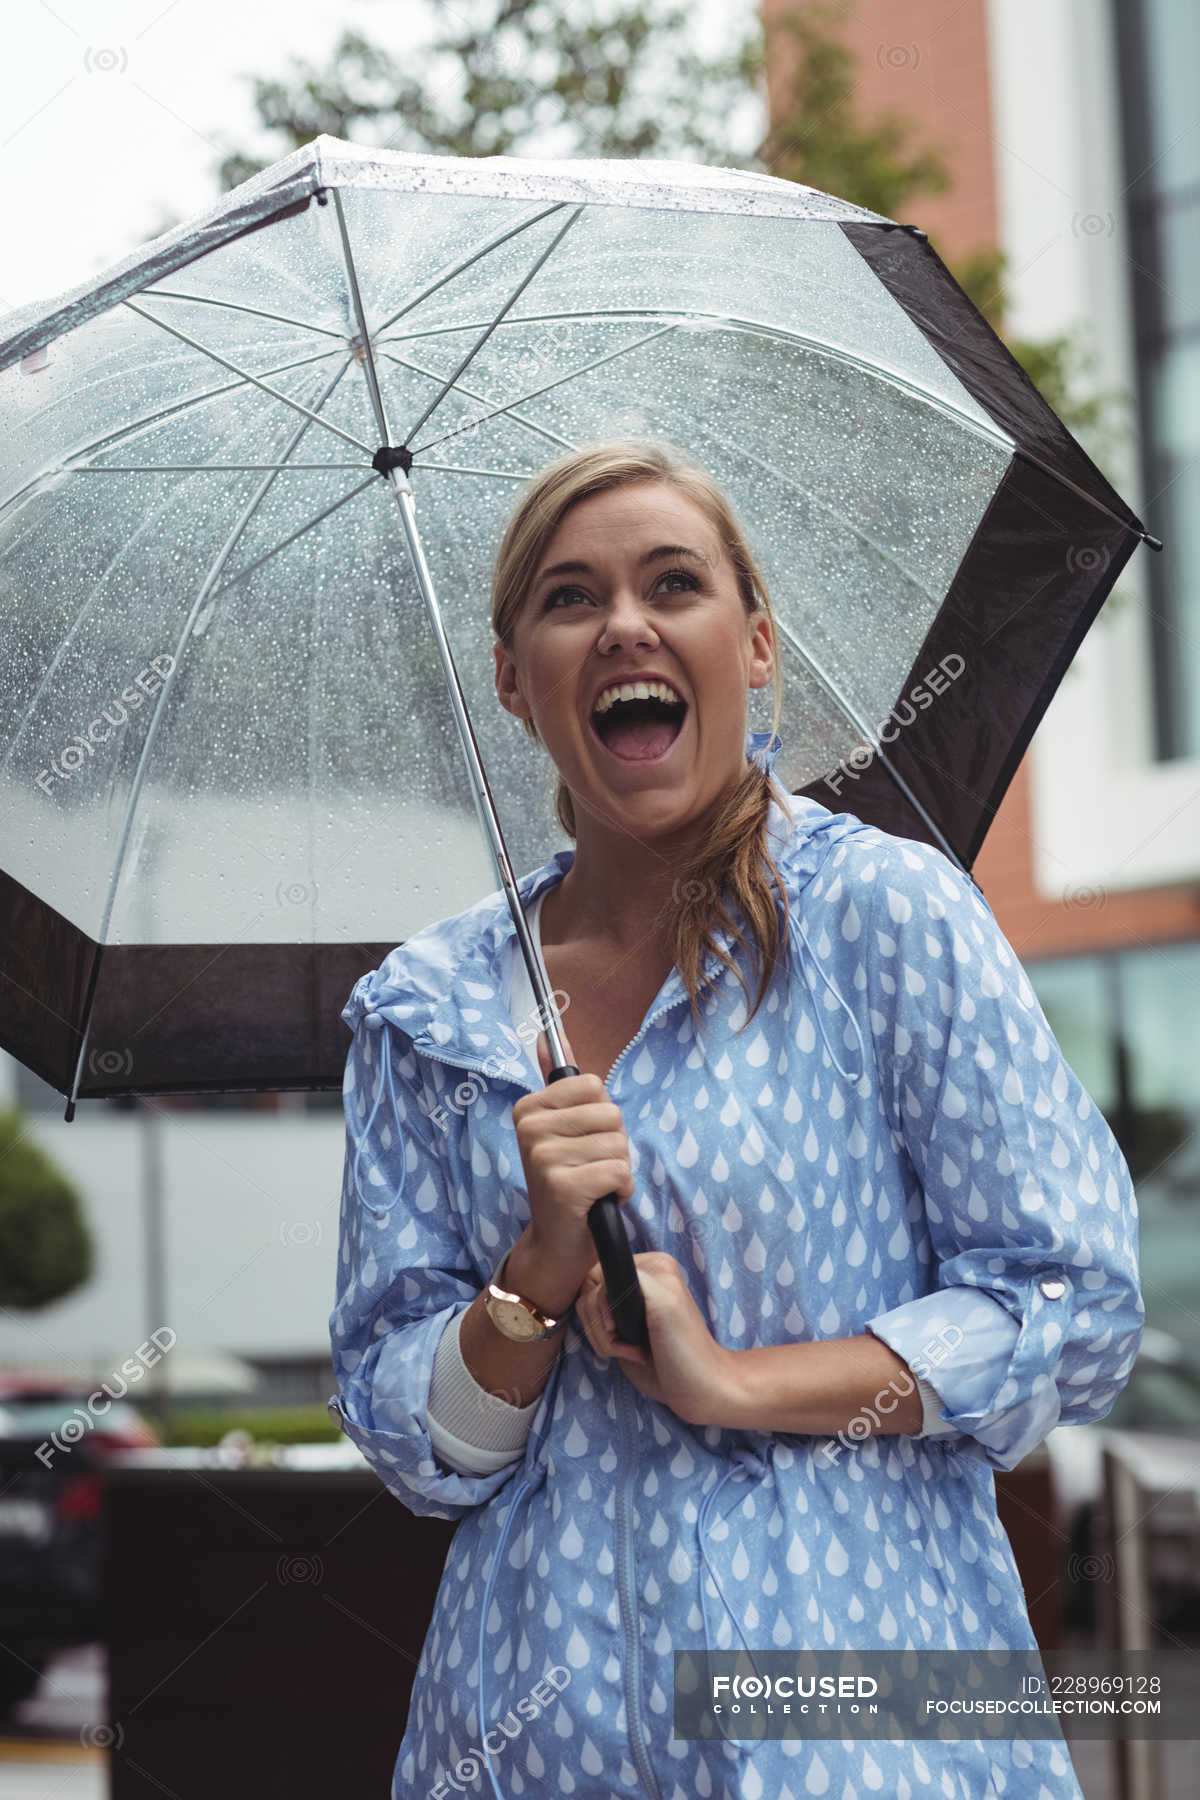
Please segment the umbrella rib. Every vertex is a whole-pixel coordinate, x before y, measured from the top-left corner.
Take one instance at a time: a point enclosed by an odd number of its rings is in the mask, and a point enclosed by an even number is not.
[[[106,576],[130,547],[128,542],[112,559],[62,638],[25,710],[23,717],[11,735],[0,768],[7,770],[16,745],[35,715],[36,711],[77,631],[87,616]],[[320,405],[341,379],[349,365],[348,359],[336,374],[318,403]],[[138,530],[156,521],[158,512],[143,517]],[[297,444],[307,428],[305,423],[293,439],[293,445]],[[163,506],[167,505],[175,498],[174,489]],[[76,473],[90,473],[94,470],[81,470]]]
[[[288,475],[295,470],[303,470],[307,473],[324,472],[332,468],[361,470],[363,463],[90,463],[84,468],[74,468],[71,475],[189,475],[218,472],[224,475],[252,475],[265,468],[273,468],[278,475]]]
[[[539,388],[525,393],[506,405],[497,408],[481,417],[414,448],[414,457],[445,441],[507,412],[511,406],[523,405],[561,385],[637,349],[678,328],[676,324],[671,322],[633,342],[618,347],[572,370]]]
[[[399,319],[422,303],[441,288],[505,242],[551,215],[562,210],[567,202],[556,202],[529,218],[498,233],[464,257],[455,265],[435,279],[380,326],[378,332],[386,331]]]
[[[97,932],[97,961],[92,974],[98,973],[98,960],[107,943],[115,901],[129,845],[135,811],[141,795],[155,739],[187,645],[194,638],[197,619],[210,597],[212,588],[276,478],[272,470],[257,487],[204,574],[177,639],[173,662],[158,692],[130,786],[114,856],[104,907]],[[81,1026],[80,1044],[68,1102],[70,1111],[74,1111],[90,1029],[96,985],[94,978],[89,987],[86,1009]],[[316,402],[319,407],[327,401],[353,360],[349,357],[335,373]],[[315,412],[297,427],[284,454],[297,447],[313,421],[321,422]]]
[[[261,504],[277,478],[279,465],[271,468],[246,504],[241,516],[203,580],[198,598],[204,600],[218,578]],[[318,411],[327,401],[349,368],[353,358],[348,356],[328,383],[316,402]],[[301,442],[313,421],[305,418],[296,428],[283,454],[285,461]]]
[[[318,513],[255,561],[232,576],[213,592],[211,597],[215,600],[223,593],[247,578],[265,563],[288,547],[306,532],[342,507],[379,478],[373,470],[365,479]]]
[[[358,331],[358,344],[361,348],[362,364],[380,443],[386,446],[390,440],[385,408],[379,385],[375,360],[366,321],[365,311],[348,235],[340,192],[335,187],[333,197],[347,280]]]
[[[857,524],[848,520],[843,512],[825,502],[810,488],[800,482],[792,475],[784,473],[741,443],[730,438],[726,440],[729,449],[757,466],[773,478],[802,495],[809,505],[822,512],[844,530],[848,529],[859,542],[866,545],[884,562],[921,592],[926,593],[890,549]]]
[[[404,442],[406,446],[427,420],[470,363],[483,347],[492,333],[502,321],[505,315],[531,282],[584,210],[583,204],[577,206],[506,300],[501,308],[425,410],[405,433]]]
[[[307,321],[240,303],[194,294],[154,287],[143,290],[148,297],[169,299],[229,310],[314,332],[345,342],[345,333]]]
[[[60,466],[64,473],[85,473],[84,466],[75,466],[73,458],[97,454],[172,416],[235,391],[244,384],[240,382],[230,382],[144,415],[80,448]],[[0,505],[0,518],[36,488],[49,471],[44,469]],[[326,359],[336,352],[325,351],[267,370],[267,374],[283,373]]]
[[[512,421],[559,447],[570,449],[576,447],[571,441],[538,422],[527,420],[512,412]],[[439,372],[427,369],[408,359],[385,350],[384,357],[433,381],[441,382],[443,378]],[[483,395],[473,388],[460,384],[457,391],[469,399],[485,399]]]
[[[431,463],[414,463],[414,467],[426,472],[444,472],[525,482],[531,479],[528,472],[513,471]]]
[[[329,420],[318,415],[204,344],[126,299],[120,303],[139,316],[153,323],[158,327],[262,390],[275,399],[313,421],[318,423],[367,455],[371,454],[369,447]]]
[[[774,337],[817,351],[824,356],[855,368],[906,393],[1008,451],[1014,450],[1013,440],[998,427],[986,425],[941,396],[934,395],[903,376],[881,368],[862,357],[827,344],[815,337],[758,321],[692,308],[596,308],[524,315],[503,322],[516,326],[560,320],[629,319],[675,316],[679,321],[723,324],[748,333]],[[462,324],[431,328],[405,335],[397,341],[406,342],[418,336],[434,336],[478,328],[482,321],[474,320]]]
[[[893,781],[936,839],[939,846],[955,865],[976,885],[973,877],[927,810],[897,769],[879,740],[835,680],[803,645],[784,621],[777,619],[776,625],[783,640],[808,669],[828,696],[865,740],[869,742]]]

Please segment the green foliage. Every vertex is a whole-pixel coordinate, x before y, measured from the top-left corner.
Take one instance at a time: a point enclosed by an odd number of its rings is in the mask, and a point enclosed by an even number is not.
[[[957,262],[951,270],[957,282],[1009,349],[1039,391],[1101,469],[1115,482],[1109,469],[1128,431],[1127,419],[1123,417],[1131,398],[1124,390],[1097,388],[1099,362],[1090,323],[1085,321],[1071,331],[1041,340],[1027,339],[1005,332],[1004,323],[1009,305],[1006,283],[1008,257],[998,249],[983,247]]]
[[[822,189],[901,222],[913,201],[950,190],[953,180],[941,149],[913,145],[911,124],[891,112],[860,121],[855,104],[855,56],[834,34],[848,12],[844,2],[822,4],[805,2],[773,20],[773,31],[780,34],[783,62],[792,69],[787,95],[758,153],[771,174]],[[1007,258],[1001,250],[983,244],[962,258],[945,260],[956,281],[1007,346],[1050,405],[1100,466],[1116,452],[1126,428],[1114,415],[1128,400],[1121,392],[1096,390],[1097,357],[1083,326],[1046,340],[1026,340],[1005,332]]]
[[[453,10],[435,4],[431,12],[443,23],[427,45],[407,50],[401,62],[354,31],[343,32],[324,68],[295,57],[282,78],[252,80],[255,111],[262,126],[281,140],[280,155],[323,133],[404,150],[460,156],[556,154],[612,158],[691,156],[727,162],[722,123],[752,88],[762,59],[757,26],[724,57],[704,57],[689,48],[692,16],[684,6],[667,3],[600,5],[594,0],[458,0]],[[222,161],[218,177],[227,188],[265,165],[235,149]]]
[[[89,1280],[93,1271],[93,1246],[79,1193],[44,1151],[26,1135],[24,1114],[17,1107],[1,1107],[0,1112],[0,1306],[28,1312],[65,1297]]]
[[[236,1429],[248,1432],[256,1441],[282,1444],[335,1442],[342,1436],[322,1403],[281,1407],[173,1408],[167,1424],[158,1426],[166,1446],[214,1447],[229,1432]]]
[[[461,156],[554,154],[578,157],[693,157],[711,164],[757,169],[832,193],[891,218],[905,219],[917,200],[949,191],[954,181],[943,148],[919,142],[912,122],[891,111],[863,119],[856,104],[856,55],[837,35],[848,11],[844,0],[801,0],[772,19],[769,45],[759,19],[726,55],[706,58],[691,48],[689,12],[667,0],[603,5],[594,0],[457,0],[453,10],[433,0],[434,35],[399,61],[355,31],[343,33],[324,68],[295,59],[284,76],[252,83],[259,123],[291,150],[322,132],[406,149]],[[1128,429],[1118,414],[1128,396],[1095,387],[1096,356],[1083,327],[1042,341],[1006,334],[1006,257],[994,247],[983,245],[947,266],[1047,400],[1100,466],[1113,457]],[[768,53],[788,71],[767,136],[748,157],[731,148],[728,121],[740,104],[764,87]],[[219,173],[227,187],[264,166],[243,152],[231,151]]]
[[[912,197],[946,191],[952,184],[943,156],[937,149],[911,147],[912,124],[892,112],[877,115],[868,122],[859,121],[855,105],[856,64],[853,52],[833,35],[833,28],[847,16],[845,4],[805,4],[773,18],[772,29],[782,47],[781,60],[793,69],[788,93],[757,153],[770,174],[832,193],[891,218],[899,218]]]

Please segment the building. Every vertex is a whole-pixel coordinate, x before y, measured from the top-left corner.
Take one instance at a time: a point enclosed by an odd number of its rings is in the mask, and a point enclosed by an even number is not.
[[[1007,253],[1010,331],[1038,340],[1083,327],[1096,351],[1095,385],[1127,396],[1127,438],[1105,471],[1166,550],[1136,550],[1045,715],[973,871],[1026,968],[1066,1055],[1113,1126],[1138,1183],[1147,1320],[1200,1353],[1200,1135],[1200,437],[1200,377],[1200,131],[1196,130],[1193,77],[1200,66],[1200,11],[1180,0],[850,0],[836,32],[856,54],[857,103],[865,117],[891,110],[914,123],[914,141],[941,147],[953,176],[952,190],[909,209],[947,263],[993,245]],[[787,72],[776,57],[771,76],[773,109],[782,105]],[[784,10],[788,0],[765,0],[767,25]]]

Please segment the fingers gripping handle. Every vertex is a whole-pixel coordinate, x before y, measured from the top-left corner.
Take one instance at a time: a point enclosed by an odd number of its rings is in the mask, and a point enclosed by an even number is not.
[[[589,1210],[588,1220],[605,1280],[607,1300],[619,1340],[643,1349],[649,1356],[650,1347],[643,1300],[633,1256],[620,1214],[620,1204],[614,1194],[595,1200]],[[570,1063],[550,1068],[546,1083],[576,1075],[580,1071]]]

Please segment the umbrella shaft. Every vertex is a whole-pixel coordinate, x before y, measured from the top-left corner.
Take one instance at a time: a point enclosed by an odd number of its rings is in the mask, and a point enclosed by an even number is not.
[[[529,930],[483,764],[417,527],[412,487],[398,469],[392,468],[387,476],[398,502],[410,556],[443,669],[479,818],[511,913],[521,951],[555,1068],[570,1065],[552,992],[539,947]]]

